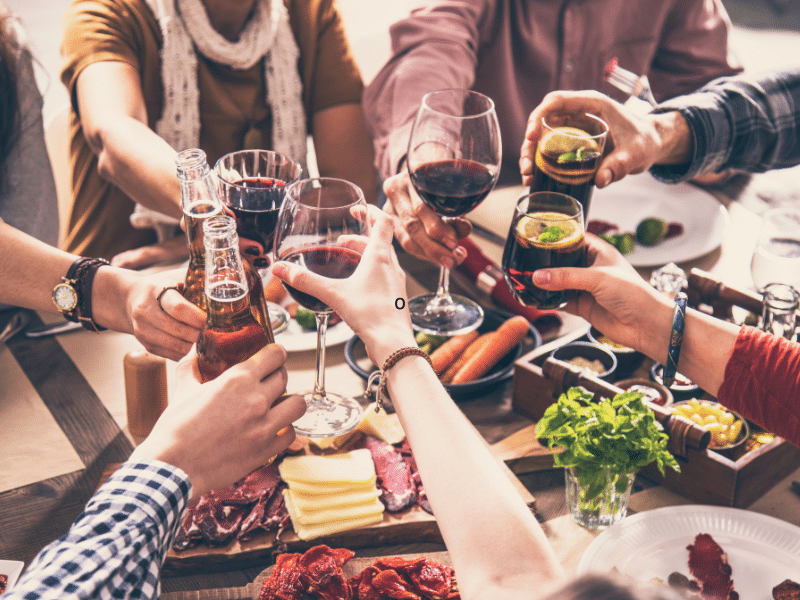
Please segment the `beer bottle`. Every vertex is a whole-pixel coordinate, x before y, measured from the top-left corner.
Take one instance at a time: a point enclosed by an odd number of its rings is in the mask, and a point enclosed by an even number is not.
[[[203,223],[209,218],[224,213],[224,208],[216,188],[216,180],[208,164],[205,152],[197,148],[181,151],[176,158],[177,172],[181,187],[181,200],[190,257],[184,287],[184,297],[202,309],[207,310],[206,302],[205,271],[205,249],[203,239]],[[244,267],[249,289],[251,310],[254,316],[269,332],[270,338],[274,341],[261,277],[250,262],[244,261]]]
[[[235,364],[244,361],[266,345],[274,342],[271,328],[258,320],[251,309],[251,297],[249,293],[248,279],[245,272],[247,262],[242,260],[239,250],[235,219],[227,215],[219,215],[204,219],[203,228],[206,261],[205,272],[205,287],[207,318],[197,343],[198,363],[202,381],[210,381]]]
[[[205,276],[205,253],[203,241],[203,223],[206,219],[222,213],[222,204],[215,187],[215,181],[208,165],[205,152],[199,148],[185,150],[179,153],[176,159],[178,176],[181,188],[181,200],[190,257],[185,281],[184,298],[206,311]]]

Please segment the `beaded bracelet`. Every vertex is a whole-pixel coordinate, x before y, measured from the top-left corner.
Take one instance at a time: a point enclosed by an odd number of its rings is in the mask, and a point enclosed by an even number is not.
[[[429,355],[418,347],[409,346],[400,349],[391,354],[385,361],[381,369],[372,373],[368,379],[367,388],[369,390],[376,379],[380,380],[376,394],[376,411],[377,413],[382,405],[382,397],[389,398],[388,385],[384,374],[399,361],[408,356],[416,355],[421,356],[427,360],[433,370],[433,365]]]
[[[662,379],[663,385],[668,388],[674,383],[678,363],[680,354],[685,323],[685,316],[688,297],[684,292],[677,292],[675,299],[675,307],[671,332],[669,342],[667,360],[663,370]]]

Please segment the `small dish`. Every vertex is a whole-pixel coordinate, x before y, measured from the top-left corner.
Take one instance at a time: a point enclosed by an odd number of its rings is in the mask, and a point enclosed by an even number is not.
[[[693,398],[697,398],[703,395],[703,391],[698,385],[679,373],[677,373],[673,385],[668,387],[676,402]],[[652,380],[659,384],[663,385],[663,372],[664,366],[660,363],[654,363],[650,370],[650,376]]]
[[[618,361],[616,373],[616,377],[626,377],[636,369],[642,363],[644,356],[642,353],[632,348],[618,344],[605,336],[598,330],[593,327],[587,333],[589,340],[594,343],[604,346],[613,352]]]
[[[674,402],[674,398],[670,390],[661,384],[647,379],[639,378],[632,378],[618,381],[613,384],[626,391],[638,391],[645,394],[645,399],[666,408],[672,406]]]
[[[576,341],[560,347],[552,351],[550,356],[561,361],[575,363],[570,361],[583,358],[585,362],[600,361],[605,370],[601,371],[585,367],[590,374],[608,382],[613,382],[618,363],[616,356],[609,348],[604,345],[591,342]],[[579,364],[575,366],[584,366]]]
[[[529,335],[516,348],[510,352],[482,378],[468,383],[458,384],[443,384],[454,400],[466,400],[476,398],[486,394],[508,380],[513,376],[515,362],[523,353],[534,349],[542,344],[542,338],[535,326],[529,325]],[[345,360],[352,370],[365,379],[377,368],[368,357],[362,341],[357,336],[353,336],[346,344],[344,350]],[[496,330],[501,323],[513,315],[508,312],[490,309],[484,309],[484,321],[477,331],[484,333]]]
[[[5,575],[7,579],[6,587],[5,591],[7,592],[11,590],[22,572],[24,565],[23,561],[9,560],[0,560],[0,575]]]
[[[729,457],[733,456],[739,447],[743,445],[750,435],[749,424],[741,415],[714,401],[692,399],[675,403],[671,408],[672,412],[690,419],[705,427],[711,431],[711,439],[708,448]],[[730,426],[736,426],[735,441],[719,440],[719,434],[723,433],[730,436]],[[729,415],[733,417],[732,421],[727,424],[723,422],[724,415]],[[720,425],[719,431],[715,430],[715,424]],[[735,425],[740,421],[742,425]]]

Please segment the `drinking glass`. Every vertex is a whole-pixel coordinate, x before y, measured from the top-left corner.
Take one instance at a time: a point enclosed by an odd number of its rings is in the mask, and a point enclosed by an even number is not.
[[[445,220],[466,214],[479,205],[493,188],[499,175],[501,160],[501,144],[499,127],[493,100],[474,91],[454,89],[428,93],[424,96],[412,127],[406,163],[412,184],[424,203]],[[478,304],[466,298],[449,294],[449,270],[442,266],[436,293],[413,298],[408,302],[413,325],[417,330],[438,335],[455,335],[471,331],[479,327],[483,320],[483,310]]]
[[[347,241],[354,236],[368,236],[369,228],[366,218],[366,203],[362,190],[357,186],[344,180],[329,178],[304,179],[287,186],[285,198],[279,214],[275,242],[275,259],[301,265],[313,272],[329,278],[346,278],[353,274],[361,259],[361,253],[348,246]],[[315,297],[284,284],[287,290],[298,303],[315,313],[317,324],[317,351],[314,389],[300,393],[308,404],[305,415],[293,424],[297,434],[313,438],[336,436],[352,430],[360,423],[363,412],[361,405],[354,399],[327,391],[325,387],[325,334],[332,309]]]
[[[594,178],[599,168],[608,132],[608,125],[601,118],[589,113],[550,113],[542,116],[543,133],[537,145],[530,192],[549,191],[563,193],[577,199],[583,208],[584,219],[587,218],[592,192],[594,188]]]
[[[502,260],[502,269],[508,286],[517,301],[527,306],[544,309],[562,308],[570,296],[570,290],[550,291],[539,288],[533,283],[532,274],[538,269],[545,268],[585,266],[586,258],[584,235],[584,219],[582,207],[576,198],[561,193],[545,191],[532,193],[522,197],[517,201]]]
[[[786,207],[771,209],[764,213],[755,251],[751,263],[751,272],[756,289],[761,293],[769,283],[783,283],[800,290],[800,209]]]
[[[285,192],[285,186],[299,179],[302,172],[300,164],[287,156],[276,152],[264,150],[243,150],[226,154],[218,160],[215,166],[220,196],[223,202],[235,216],[243,254],[258,271],[263,280],[270,263],[269,255],[272,251],[278,214]],[[289,316],[283,308],[272,302],[267,302],[273,332],[277,334],[288,328]]]
[[[800,293],[789,285],[778,283],[771,283],[766,285],[763,291],[762,329],[767,332],[794,341],[797,329],[796,321],[798,308],[800,304]]]

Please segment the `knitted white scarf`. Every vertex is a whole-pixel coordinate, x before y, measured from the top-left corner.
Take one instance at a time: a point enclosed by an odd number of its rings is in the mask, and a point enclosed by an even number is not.
[[[307,129],[302,97],[302,86],[297,67],[299,51],[289,24],[288,12],[282,0],[256,0],[254,12],[237,42],[229,42],[211,26],[202,0],[146,0],[160,26],[163,38],[161,54],[161,72],[164,91],[164,105],[161,119],[156,124],[156,132],[177,151],[198,146],[200,134],[199,95],[197,79],[197,58],[195,49],[212,61],[241,70],[249,69],[264,57],[267,100],[272,112],[273,149],[294,158],[305,167],[307,148]],[[156,227],[161,240],[165,229],[174,230],[175,220],[137,204],[130,222],[137,228]]]

